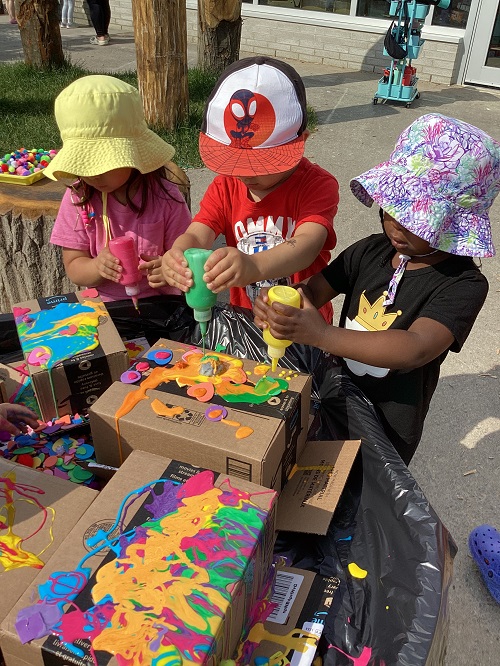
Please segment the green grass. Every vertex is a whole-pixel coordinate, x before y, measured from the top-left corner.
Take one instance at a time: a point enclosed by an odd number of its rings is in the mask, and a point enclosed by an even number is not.
[[[21,63],[0,63],[1,114],[0,155],[22,147],[49,149],[61,146],[60,135],[53,114],[54,101],[57,95],[74,80],[92,73],[68,63],[62,67],[43,70],[33,68]],[[199,69],[189,69],[188,74],[189,102],[189,113],[186,123],[171,132],[152,127],[160,136],[176,148],[175,162],[183,168],[194,168],[203,166],[198,152],[198,134],[206,101],[216,81],[216,77]],[[137,77],[135,72],[112,75],[137,87]],[[316,116],[313,109],[308,107],[309,129],[313,130],[317,123]]]

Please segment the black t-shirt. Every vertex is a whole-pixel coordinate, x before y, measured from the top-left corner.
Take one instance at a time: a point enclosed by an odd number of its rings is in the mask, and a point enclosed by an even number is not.
[[[421,317],[431,318],[446,326],[455,338],[450,350],[456,352],[460,351],[487,296],[488,283],[471,258],[454,255],[435,265],[405,272],[399,284],[394,303],[384,309],[382,303],[394,270],[390,260],[394,253],[392,246],[384,234],[375,234],[354,244],[345,250],[323,270],[322,274],[335,291],[345,295],[339,326],[347,329],[366,330],[408,329],[414,321]],[[421,437],[424,420],[439,377],[440,367],[449,350],[424,366],[411,370],[391,370],[369,366],[342,358],[342,363],[353,380],[377,408],[388,435],[403,459],[410,459]]]

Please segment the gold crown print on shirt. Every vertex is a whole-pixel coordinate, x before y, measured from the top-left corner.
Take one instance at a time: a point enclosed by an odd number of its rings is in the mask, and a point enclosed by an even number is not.
[[[371,305],[365,295],[364,290],[361,295],[358,309],[358,313],[353,320],[346,318],[345,327],[346,329],[371,332],[388,330],[394,322],[398,316],[402,314],[401,309],[393,313],[386,313],[383,304],[388,291],[386,291]],[[345,358],[344,360],[351,371],[358,376],[368,375],[377,378],[385,377],[388,373],[390,369],[372,366]]]
[[[372,331],[380,331],[387,330],[394,322],[396,318],[403,313],[399,310],[393,313],[386,313],[383,304],[388,291],[384,291],[382,295],[371,305],[363,292],[360,297],[358,313],[355,319],[365,330]]]

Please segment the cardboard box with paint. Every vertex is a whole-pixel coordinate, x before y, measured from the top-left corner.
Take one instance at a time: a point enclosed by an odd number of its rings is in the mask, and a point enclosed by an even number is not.
[[[79,486],[69,481],[35,471],[26,467],[0,458],[0,488],[1,502],[0,551],[0,583],[2,591],[2,602],[0,606],[0,620],[3,620],[19,598],[40,573],[82,515],[97,496],[98,492],[85,486]]]
[[[246,640],[239,645],[237,662],[250,666],[255,666],[267,659],[269,664],[291,664],[303,666],[310,666],[314,660],[318,643],[340,582],[337,577],[325,577],[306,570],[290,567],[279,567],[277,571],[271,601],[275,604],[275,608],[264,623],[257,623],[252,627]]]
[[[129,363],[126,349],[103,303],[94,288],[83,291],[19,303],[12,308],[25,361],[29,369],[34,390],[42,418],[48,420],[70,414],[85,414],[93,403],[128,367]]]
[[[0,363],[0,390],[2,402],[9,402],[26,405],[30,408],[40,417],[39,407],[34,394],[30,373],[27,364],[22,360],[15,362],[11,362],[6,364]]]
[[[153,367],[137,386],[116,382],[90,408],[89,414],[97,462],[117,467],[136,449],[179,459],[272,488],[281,490],[305,445],[308,430],[311,384],[311,376],[278,368],[277,372],[271,373],[270,366],[228,356],[220,352],[207,352],[208,362],[217,366],[212,377],[199,372],[205,362],[200,349],[168,340],[159,340],[143,357],[154,365],[155,354],[173,355],[168,365]]]
[[[87,620],[98,615],[93,607],[100,599],[102,612],[107,612],[100,590],[110,596],[115,612],[107,621],[106,630],[92,635],[100,664],[113,666],[119,662],[102,644],[112,645],[115,655],[128,650],[129,663],[152,663],[151,654],[173,646],[171,657],[181,654],[183,664],[217,664],[233,654],[249,621],[250,615],[267,584],[270,590],[275,529],[275,492],[240,479],[210,473],[183,463],[134,450],[68,536],[65,542],[1,626],[0,641],[6,666],[39,666],[71,664],[86,666],[91,662],[89,633],[74,641],[75,651],[54,635],[22,644],[16,629],[19,611],[33,605],[40,586],[75,568],[87,556],[82,566],[91,568],[90,578],[72,604],[68,604],[64,618],[78,617],[74,606],[87,611]],[[154,491],[146,498],[138,492],[154,481]],[[100,542],[111,547],[99,552],[91,550]],[[174,493],[184,493],[181,504],[173,502]],[[108,538],[101,542],[101,536],[106,533]],[[168,624],[169,631],[161,633]]]

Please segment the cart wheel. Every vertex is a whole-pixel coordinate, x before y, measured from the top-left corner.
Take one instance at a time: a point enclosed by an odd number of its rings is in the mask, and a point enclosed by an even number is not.
[[[417,92],[416,97],[416,99],[419,99],[420,97],[420,93]]]
[[[408,102],[405,104],[406,108],[410,108],[411,104],[411,102]]]
[[[377,105],[378,103],[378,98],[376,97],[374,97],[373,102],[374,105]]]

